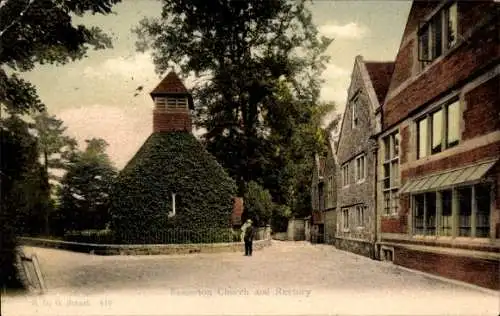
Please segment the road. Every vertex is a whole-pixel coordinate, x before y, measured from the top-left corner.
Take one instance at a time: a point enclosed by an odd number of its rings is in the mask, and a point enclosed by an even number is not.
[[[99,256],[75,253],[55,249],[25,248],[26,253],[34,253],[38,256],[49,292],[40,296],[30,296],[2,297],[2,315],[218,315],[222,313],[234,315],[284,315],[317,315],[322,314],[363,315],[499,315],[499,295],[429,277],[400,268],[389,263],[380,262],[339,250],[327,245],[312,245],[302,242],[273,242],[272,246],[263,250],[254,252],[254,256],[246,257],[239,253],[199,254],[160,256]]]

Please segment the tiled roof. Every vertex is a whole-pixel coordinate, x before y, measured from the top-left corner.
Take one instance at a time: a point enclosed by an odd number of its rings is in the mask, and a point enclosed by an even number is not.
[[[190,94],[186,88],[178,76],[175,72],[171,71],[156,87],[150,94],[152,96],[162,94]]]
[[[380,103],[383,103],[389,87],[392,74],[394,70],[394,62],[372,62],[368,61],[364,63],[370,76],[371,81],[378,99]]]

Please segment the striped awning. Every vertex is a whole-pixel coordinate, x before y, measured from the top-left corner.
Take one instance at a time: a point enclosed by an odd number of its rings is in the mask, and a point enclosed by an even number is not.
[[[405,183],[399,193],[406,193],[424,191],[454,186],[459,184],[477,181],[484,177],[489,170],[495,165],[498,159],[490,161],[483,162],[453,170],[445,172],[411,180]]]

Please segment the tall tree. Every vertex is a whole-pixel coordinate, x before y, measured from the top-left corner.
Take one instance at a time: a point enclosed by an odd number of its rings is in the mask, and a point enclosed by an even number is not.
[[[270,181],[263,181],[268,176],[268,171],[277,166],[272,161],[280,147],[269,138],[274,132],[291,138],[296,132],[292,127],[311,123],[312,116],[318,103],[321,80],[319,76],[327,59],[323,53],[332,40],[318,36],[318,32],[312,21],[311,13],[306,9],[306,1],[278,0],[263,1],[259,0],[240,1],[222,0],[201,1],[179,0],[164,0],[161,17],[143,20],[135,30],[139,38],[137,45],[139,50],[152,49],[157,72],[161,74],[174,64],[179,66],[184,75],[207,76],[210,80],[194,89],[196,103],[196,124],[207,130],[204,141],[209,151],[213,153],[239,184],[240,194],[244,194],[246,183],[253,180],[264,184],[266,188],[271,189]],[[285,166],[281,164],[278,169],[282,170]],[[278,175],[276,181],[281,181]]]
[[[68,172],[62,179],[59,200],[60,200],[59,211],[62,228],[66,230],[97,229],[105,228],[109,220],[108,208],[109,195],[113,179],[116,175],[116,171],[106,153],[106,149],[108,145],[104,140],[95,138],[86,141],[87,145],[85,151],[75,154],[71,161]]]
[[[52,196],[60,185],[60,174],[68,170],[69,160],[75,152],[77,145],[76,140],[64,134],[67,128],[63,126],[63,122],[54,116],[50,116],[46,111],[42,111],[41,113],[34,115],[34,122],[32,126],[37,139],[39,154],[43,165],[42,176],[44,187],[49,190],[48,194]],[[44,233],[49,236],[50,230],[49,220],[51,208],[47,208],[43,217],[44,227]]]

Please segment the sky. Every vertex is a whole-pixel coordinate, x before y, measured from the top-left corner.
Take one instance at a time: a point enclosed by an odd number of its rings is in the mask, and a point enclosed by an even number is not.
[[[99,26],[113,37],[113,49],[90,51],[87,58],[62,66],[42,65],[22,76],[36,86],[41,100],[46,104],[48,112],[63,120],[67,128],[67,134],[76,138],[82,147],[85,139],[96,137],[104,138],[109,144],[108,152],[116,167],[121,169],[136,152],[152,131],[152,115],[153,103],[148,93],[158,84],[162,77],[155,72],[151,57],[148,53],[137,52],[135,48],[136,36],[130,31],[142,18],[159,16],[161,12],[161,2],[157,0],[124,0],[114,8],[115,14],[106,16],[91,15],[76,19],[73,23],[80,23],[91,26]],[[368,61],[394,61],[410,8],[412,2],[403,0],[395,1],[370,0],[356,1],[316,1],[310,7],[314,22],[322,35],[335,38],[326,52],[331,58],[323,75],[324,82],[321,93],[321,99],[325,101],[334,101],[337,106],[337,112],[342,113],[345,106],[348,87],[355,57],[360,54]],[[144,86],[144,92],[134,97],[137,86]],[[193,81],[188,79],[185,83],[188,89],[192,87]]]

